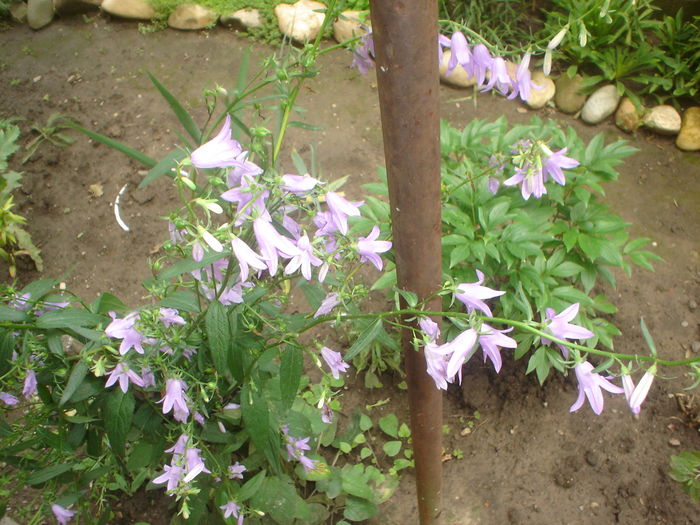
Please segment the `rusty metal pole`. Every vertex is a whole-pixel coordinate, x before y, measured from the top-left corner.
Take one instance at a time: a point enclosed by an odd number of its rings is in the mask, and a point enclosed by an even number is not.
[[[427,298],[439,288],[441,283],[441,233],[440,192],[438,30],[436,0],[371,0],[371,15],[376,58],[378,87],[391,210],[394,248],[396,259],[398,287],[417,293],[420,299]],[[413,349],[411,330],[404,330],[402,337],[406,368],[420,520],[421,525],[437,524],[442,503],[442,466],[441,462],[442,416],[442,396],[427,372],[423,352]],[[428,307],[440,309],[439,299]]]

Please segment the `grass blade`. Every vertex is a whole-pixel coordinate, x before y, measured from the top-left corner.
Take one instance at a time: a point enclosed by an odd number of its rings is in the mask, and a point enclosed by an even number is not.
[[[87,129],[75,123],[69,122],[66,124],[91,138],[108,146],[130,157],[144,165],[150,168],[156,166],[157,162],[156,160],[120,142],[98,133]]]
[[[201,140],[201,132],[190,115],[173,95],[156,79],[154,75],[147,71],[149,77],[155,86],[167,102],[186,131],[190,135],[197,145],[199,145]]]

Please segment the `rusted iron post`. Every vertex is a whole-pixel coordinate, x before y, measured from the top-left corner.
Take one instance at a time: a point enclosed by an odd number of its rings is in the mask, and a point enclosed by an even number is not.
[[[441,285],[441,247],[438,47],[437,4],[435,0],[371,0],[371,16],[376,58],[378,87],[393,229],[393,239],[399,287],[416,293],[420,299],[428,298]],[[413,349],[411,330],[404,330],[402,337],[406,366],[420,521],[422,525],[437,523],[442,501],[441,437],[442,433],[442,396],[427,372],[424,354]],[[438,309],[440,305],[438,300],[429,307]]]

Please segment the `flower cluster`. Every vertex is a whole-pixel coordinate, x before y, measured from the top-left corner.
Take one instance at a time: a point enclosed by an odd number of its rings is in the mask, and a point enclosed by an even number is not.
[[[289,427],[286,425],[282,427],[283,435],[285,440],[288,457],[286,458],[290,461],[294,460],[299,461],[303,468],[305,473],[316,469],[318,461],[307,457],[305,452],[310,450],[309,442],[310,438],[308,437],[297,439],[289,434]]]
[[[173,446],[165,450],[166,453],[172,453],[172,457],[170,465],[164,465],[164,472],[152,480],[154,484],[161,484],[166,483],[166,490],[172,493],[182,486],[190,482],[201,473],[211,473],[206,467],[203,460],[200,455],[201,449],[190,446],[191,440],[187,434],[182,434]]]

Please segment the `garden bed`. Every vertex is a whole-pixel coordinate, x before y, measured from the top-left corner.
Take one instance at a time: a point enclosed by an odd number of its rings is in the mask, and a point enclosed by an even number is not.
[[[670,455],[683,449],[700,448],[700,438],[678,407],[678,396],[689,383],[683,376],[657,382],[638,419],[629,414],[623,399],[610,400],[601,417],[586,411],[567,413],[577,394],[572,378],[550,380],[541,390],[533,377],[524,377],[525,363],[506,359],[500,376],[473,359],[467,367],[462,390],[448,394],[445,409],[445,523],[450,524],[492,524],[693,523],[698,509],[668,476]],[[202,87],[233,86],[240,56],[250,43],[230,32],[160,32],[142,35],[128,22],[106,22],[99,17],[86,22],[80,18],[61,19],[38,34],[19,26],[0,33],[4,57],[0,75],[0,114],[27,119],[20,125],[43,124],[54,111],[78,118],[84,125],[158,157],[173,147],[177,124],[143,72],[149,69],[202,119],[206,113],[200,97]],[[17,211],[28,218],[28,228],[43,255],[46,270],[40,276],[28,261],[18,269],[22,283],[45,276],[62,278],[70,289],[89,300],[101,291],[110,291],[133,307],[144,295],[139,283],[150,275],[144,258],[156,255],[168,232],[164,217],[175,199],[165,179],[144,190],[136,190],[141,168],[116,152],[78,137],[77,143],[66,150],[46,143],[26,165],[16,167],[26,173]],[[637,269],[631,280],[621,275],[618,291],[605,290],[621,310],[614,319],[624,334],[615,342],[618,351],[643,352],[638,318],[643,315],[663,356],[677,360],[691,354],[700,339],[700,264],[698,155],[677,152],[669,139],[640,136],[630,140],[640,151],[621,166],[622,180],[605,187],[610,204],[633,225],[633,233],[653,238],[662,258],[654,274]],[[361,197],[360,185],[375,181],[375,168],[383,162],[376,89],[372,75],[364,77],[349,67],[350,55],[341,51],[321,57],[321,75],[304,86],[298,103],[308,111],[307,121],[325,126],[321,132],[294,130],[286,145],[303,153],[314,142],[324,174],[330,178],[351,176],[345,191],[351,197]],[[462,91],[442,88],[442,116],[459,126],[475,117],[493,119],[504,114],[512,121],[529,121],[530,115],[521,107],[495,96],[480,96],[475,106]],[[397,491],[374,524],[415,523],[416,517],[413,473],[406,472]],[[386,389],[351,392],[359,407],[389,398],[390,402],[373,410],[377,417],[394,411],[405,422],[404,393],[395,387],[398,378],[385,378]],[[133,232],[124,232],[115,222],[111,204],[125,183],[130,183],[122,200],[122,216]],[[544,116],[575,127],[588,140],[594,131],[563,115],[545,110]],[[23,525],[21,510],[10,500],[7,510]],[[255,45],[252,64],[272,50]],[[610,140],[619,136],[615,127],[602,125]],[[156,522],[145,509],[141,521]]]

